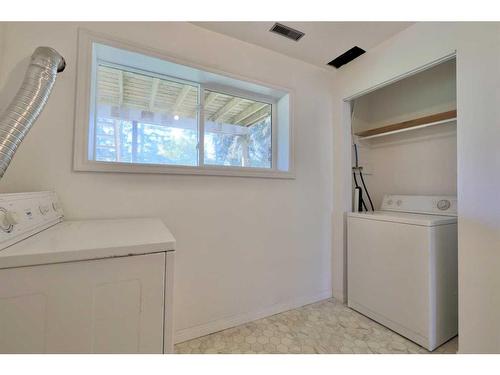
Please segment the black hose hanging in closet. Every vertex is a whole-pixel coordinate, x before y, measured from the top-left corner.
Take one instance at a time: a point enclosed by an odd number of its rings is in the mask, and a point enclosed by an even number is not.
[[[363,207],[365,211],[369,211],[368,210],[364,201],[362,194],[359,195],[361,195],[361,199],[362,207]],[[355,171],[353,171],[353,176],[356,189],[357,188],[359,187],[358,183],[356,178]]]
[[[359,170],[359,174],[361,178],[362,184],[367,195],[372,211],[376,211],[374,209],[374,206],[370,196],[364,180],[363,175],[361,171],[362,170]]]
[[[358,159],[357,144],[355,143],[353,143],[354,148],[355,152],[355,167],[358,168]]]

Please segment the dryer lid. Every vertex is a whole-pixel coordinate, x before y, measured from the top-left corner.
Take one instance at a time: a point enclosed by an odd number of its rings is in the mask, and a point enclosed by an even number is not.
[[[140,255],[149,253],[173,251],[177,242],[160,218],[130,218],[128,219],[108,219],[73,221],[64,221],[8,247],[0,252],[0,269],[16,267],[107,258],[122,256]]]

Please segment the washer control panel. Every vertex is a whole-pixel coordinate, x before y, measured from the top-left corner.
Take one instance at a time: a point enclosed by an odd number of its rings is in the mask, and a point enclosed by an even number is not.
[[[64,215],[55,192],[35,192],[29,193],[0,194],[0,250],[5,248],[47,228],[63,220]]]
[[[381,206],[381,210],[386,211],[396,211],[414,213],[431,214],[447,216],[457,216],[457,198],[453,196],[424,196],[402,195],[388,195],[390,194],[384,196],[383,201]]]

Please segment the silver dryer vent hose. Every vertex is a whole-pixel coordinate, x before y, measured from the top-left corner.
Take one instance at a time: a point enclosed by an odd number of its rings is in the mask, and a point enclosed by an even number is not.
[[[47,47],[38,47],[31,56],[31,60],[20,89],[15,96],[0,118],[0,178],[2,178],[14,155],[19,145],[22,141],[43,109],[48,99],[56,78],[57,73],[63,71],[65,67],[65,60],[58,52],[51,48]]]

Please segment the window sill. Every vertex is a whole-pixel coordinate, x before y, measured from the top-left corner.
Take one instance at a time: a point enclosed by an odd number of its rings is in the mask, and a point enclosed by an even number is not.
[[[215,176],[240,177],[268,178],[277,179],[295,179],[295,173],[292,171],[282,171],[273,169],[253,168],[231,167],[210,166],[208,165],[203,167],[193,166],[160,165],[154,164],[136,164],[109,162],[86,161],[82,163],[75,163],[74,170],[80,172],[104,172],[152,174],[196,175]]]

